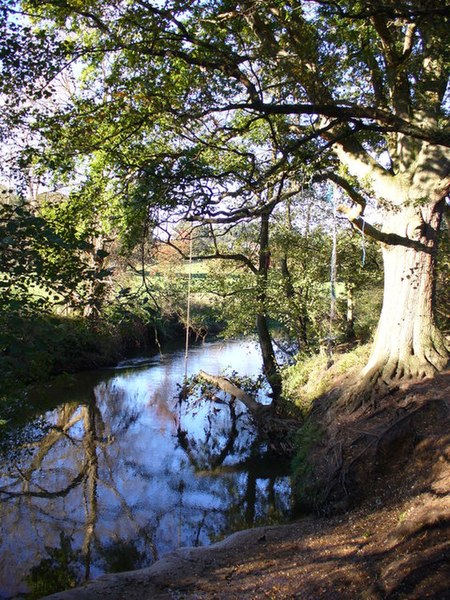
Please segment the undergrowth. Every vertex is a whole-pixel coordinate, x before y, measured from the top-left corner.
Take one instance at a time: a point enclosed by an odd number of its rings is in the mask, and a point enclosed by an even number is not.
[[[298,357],[296,364],[285,368],[283,372],[283,389],[284,401],[293,404],[301,413],[305,422],[296,434],[294,457],[292,462],[293,488],[296,512],[300,513],[313,507],[320,505],[324,490],[319,488],[315,480],[312,470],[312,454],[320,442],[325,432],[312,418],[311,409],[315,400],[332,389],[336,384],[337,379],[352,372],[356,369],[360,369],[366,364],[370,351],[370,344],[365,344],[345,353],[336,353],[333,357],[333,364],[328,367],[328,356],[324,353],[306,358]]]
[[[371,344],[366,344],[357,347],[347,353],[335,353],[332,366],[328,368],[328,355],[322,353],[306,358],[299,356],[296,363],[283,369],[283,394],[285,399],[295,404],[301,411],[304,417],[308,414],[313,401],[331,389],[337,378],[348,373],[357,368],[362,368],[367,361],[370,352]]]
[[[323,430],[309,418],[298,431],[295,440],[295,454],[292,463],[293,487],[296,509],[297,511],[301,512],[303,504],[306,502],[309,506],[319,501],[320,492],[311,480],[312,464],[311,466],[310,456],[315,445],[319,442],[323,435]]]

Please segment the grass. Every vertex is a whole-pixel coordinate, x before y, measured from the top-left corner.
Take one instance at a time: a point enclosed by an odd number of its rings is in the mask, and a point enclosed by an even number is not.
[[[307,415],[313,401],[331,389],[337,378],[357,368],[362,368],[367,361],[372,344],[366,344],[357,347],[349,352],[341,354],[337,353],[333,356],[334,362],[332,366],[327,369],[328,357],[323,352],[308,358],[298,357],[296,364],[285,368],[283,372],[283,393],[286,399],[294,403],[301,411],[303,415]]]

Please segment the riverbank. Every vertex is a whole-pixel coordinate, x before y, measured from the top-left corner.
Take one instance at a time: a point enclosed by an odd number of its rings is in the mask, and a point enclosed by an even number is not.
[[[431,598],[443,600],[449,598],[450,566],[450,404],[450,370],[432,380],[408,385],[389,397],[389,404],[398,407],[395,417],[384,412],[385,423],[376,425],[391,432],[356,456],[349,452],[345,463],[347,478],[347,504],[353,507],[343,512],[330,512],[330,516],[309,516],[289,525],[261,528],[239,532],[220,543],[206,548],[183,548],[171,553],[147,569],[103,577],[80,588],[48,596],[53,600],[88,600],[104,596],[111,600],[165,599],[188,600],[288,598],[315,599],[416,599]],[[341,431],[359,430],[363,440],[375,439],[375,433],[367,430],[367,414],[359,414],[341,424]],[[334,511],[343,505],[341,500],[334,505]],[[381,414],[382,402],[377,410]],[[408,423],[407,429],[399,426]],[[364,468],[352,468],[362,464]]]
[[[158,354],[163,346],[184,343],[185,331],[176,318],[166,319],[145,320],[135,315],[131,315],[119,322],[103,320],[93,323],[82,317],[67,317],[49,314],[24,315],[2,315],[0,322],[2,329],[0,340],[4,348],[0,355],[0,419],[14,419],[17,411],[21,412],[33,394],[33,390],[52,383],[55,377],[64,374],[69,375],[113,367],[126,358],[141,354]]]
[[[73,374],[89,370],[115,366],[119,361],[139,353],[159,353],[162,346],[184,343],[186,332],[183,324],[175,314],[165,316],[154,310],[116,310],[112,308],[109,313],[95,320],[80,316],[65,316],[43,311],[22,310],[0,312],[0,417],[14,397],[36,385],[40,385],[63,373]],[[202,327],[192,327],[190,335],[192,342],[218,335],[223,328],[223,324],[214,321],[207,306],[194,305],[194,315]]]

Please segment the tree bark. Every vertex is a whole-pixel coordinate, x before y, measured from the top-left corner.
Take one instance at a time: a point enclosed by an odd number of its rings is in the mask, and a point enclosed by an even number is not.
[[[235,398],[241,401],[252,414],[255,415],[265,408],[253,398],[225,377],[211,375],[202,370],[199,373],[199,377],[221,389]]]
[[[282,381],[279,368],[276,359],[266,313],[267,295],[267,281],[270,262],[269,237],[269,222],[270,212],[265,212],[261,216],[259,254],[258,283],[259,288],[257,297],[259,306],[259,310],[256,319],[256,325],[263,361],[263,370],[272,391],[273,404],[276,404],[281,395],[282,389]]]
[[[273,403],[276,404],[281,395],[282,389],[282,383],[279,368],[275,356],[275,354],[266,316],[262,314],[258,314],[256,320],[257,331],[263,360],[263,370],[272,391],[272,395]]]
[[[432,376],[447,365],[449,354],[444,338],[435,325],[434,316],[434,279],[438,232],[443,210],[443,201],[433,207],[413,207],[399,208],[385,220],[385,227],[417,242],[417,246],[403,245],[382,245],[384,268],[384,288],[383,305],[378,326],[369,360],[362,374],[362,379],[356,389],[357,393],[352,392],[352,408],[357,408],[368,394],[374,396],[384,388],[402,379],[421,378]]]
[[[304,293],[301,289],[298,293],[301,299],[300,304],[296,299],[296,291],[292,282],[292,277],[289,269],[286,255],[281,258],[280,267],[282,276],[284,293],[289,306],[294,316],[293,323],[294,332],[297,344],[299,349],[306,349],[308,346],[308,316],[303,297]]]

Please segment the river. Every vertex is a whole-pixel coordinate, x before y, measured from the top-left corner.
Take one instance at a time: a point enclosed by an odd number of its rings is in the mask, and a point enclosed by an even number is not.
[[[198,394],[180,402],[179,395],[185,371],[184,352],[175,351],[164,355],[130,360],[113,369],[61,377],[39,391],[41,405],[57,406],[10,432],[4,441],[0,461],[0,599],[19,597],[30,589],[37,597],[103,574],[148,566],[165,553],[179,546],[207,545],[238,529],[288,520],[291,507],[291,486],[288,465],[270,457],[262,443],[257,440],[245,409],[239,404],[211,402]],[[260,371],[261,360],[257,346],[251,342],[217,341],[190,348],[188,364],[188,376],[202,369],[213,374],[238,372],[240,376],[256,377]]]

